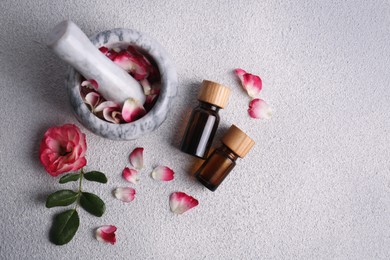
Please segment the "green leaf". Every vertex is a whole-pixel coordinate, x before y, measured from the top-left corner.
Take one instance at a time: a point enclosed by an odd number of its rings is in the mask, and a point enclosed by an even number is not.
[[[55,216],[50,233],[50,241],[57,245],[63,245],[69,242],[74,236],[78,229],[79,225],[79,217],[77,212],[74,208],[61,213]]]
[[[58,191],[53,193],[49,195],[46,201],[46,207],[49,208],[60,206],[67,206],[75,202],[79,194],[71,190],[60,190]]]
[[[97,195],[90,193],[86,192],[82,192],[81,196],[80,197],[80,205],[88,212],[98,217],[101,217],[105,211],[105,204]]]
[[[85,179],[90,180],[88,181],[93,181],[101,183],[107,183],[107,178],[104,173],[97,171],[91,171],[84,174]]]
[[[82,175],[78,174],[68,174],[64,175],[64,176],[60,178],[59,183],[62,184],[72,181],[77,181],[80,177]]]

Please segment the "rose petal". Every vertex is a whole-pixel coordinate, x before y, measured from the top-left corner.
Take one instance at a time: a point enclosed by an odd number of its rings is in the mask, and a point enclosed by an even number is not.
[[[130,187],[119,187],[114,190],[114,194],[116,198],[124,202],[130,202],[134,200],[136,192],[135,189],[134,189]]]
[[[113,60],[116,64],[128,72],[132,74],[132,75],[136,80],[140,80],[145,79],[148,75],[148,64],[146,64],[143,58],[144,57],[137,56],[132,54],[127,51],[122,51],[118,53],[118,54]]]
[[[115,59],[118,54],[114,49],[110,50],[107,48],[103,46],[104,47],[100,47],[99,50],[104,54],[111,60]]]
[[[130,45],[129,47],[128,45],[127,51],[129,54],[137,58],[137,60],[141,63],[148,69],[150,69],[151,65],[151,64],[147,58],[139,51],[134,47]]]
[[[166,166],[158,166],[152,171],[152,175],[153,179],[157,180],[166,181],[170,181],[174,179],[174,172],[173,170]]]
[[[246,71],[240,68],[235,69],[234,71],[236,75],[240,80],[242,83],[243,79],[243,75],[247,73]]]
[[[96,235],[96,239],[101,242],[109,243],[113,245],[116,243],[116,235],[115,233],[117,229],[115,226],[111,225],[104,225],[97,229],[95,233]]]
[[[122,113],[117,110],[120,108],[116,108],[108,107],[103,110],[103,115],[104,119],[111,123],[118,124],[120,123],[122,118],[121,114]]]
[[[109,122],[116,124],[118,124],[121,122],[122,118],[122,116],[120,112],[120,105],[112,101],[104,101],[95,108],[95,112],[99,112],[103,111],[103,118]]]
[[[81,86],[96,90],[98,89],[98,84],[95,80],[91,79],[92,80],[86,80],[81,83]]]
[[[122,120],[123,118],[121,112],[117,111],[113,111],[111,115],[116,124],[119,124]]]
[[[250,102],[248,110],[249,115],[253,118],[262,119],[268,119],[272,117],[272,109],[264,100],[257,98],[255,99],[254,99]]]
[[[108,52],[109,51],[108,48],[107,48],[103,46],[99,48],[99,52],[100,51],[104,54],[106,55]]]
[[[144,164],[143,155],[144,148],[140,147],[136,147],[130,154],[129,159],[132,166],[139,170],[143,168]]]
[[[143,88],[145,96],[146,95],[150,95],[151,93],[151,88],[152,90],[150,83],[147,79],[142,79],[144,80],[140,80],[140,83]]]
[[[243,87],[247,92],[250,97],[254,98],[258,98],[260,93],[262,89],[262,81],[260,77],[259,76],[248,73],[241,69],[237,69],[236,68],[235,73],[239,78]]]
[[[101,99],[100,95],[98,93],[94,92],[89,92],[85,97],[85,103],[89,105],[91,108],[92,112],[94,112],[95,107],[98,105]]]
[[[198,205],[199,204],[198,200],[197,200],[191,196],[187,195],[186,193],[180,192],[175,192],[170,195],[170,200],[169,202],[171,211],[177,214],[181,214]]]
[[[161,87],[161,82],[156,82],[152,84],[152,86],[150,94],[153,95],[158,95],[160,93]]]
[[[120,107],[120,105],[112,101],[104,101],[95,108],[95,112],[100,112],[104,110],[106,108],[114,108],[119,109]]]
[[[127,122],[131,122],[135,121],[140,118],[146,114],[146,112],[143,106],[136,100],[132,98],[130,98],[126,100],[123,106],[122,112],[122,116],[125,121]]]
[[[131,169],[127,167],[123,169],[122,175],[125,180],[134,184],[137,184],[139,181],[138,171],[134,169]]]
[[[114,50],[110,50],[106,55],[110,60],[114,61],[114,59],[118,56],[118,52],[117,52]]]

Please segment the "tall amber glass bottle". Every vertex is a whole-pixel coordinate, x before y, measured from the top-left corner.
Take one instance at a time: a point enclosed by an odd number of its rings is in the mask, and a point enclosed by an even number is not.
[[[222,138],[222,145],[211,153],[211,154],[208,158],[197,171],[195,174],[195,176],[199,182],[212,191],[215,191],[222,182],[236,165],[236,160],[238,157],[243,158],[249,151],[255,143],[253,140],[237,127],[233,124]]]
[[[192,112],[183,138],[181,144],[181,151],[198,157],[204,159],[206,159],[209,150],[219,124],[220,118],[218,112],[220,108],[224,108],[226,106],[230,92],[230,89],[215,82],[204,80],[202,83],[198,96],[199,104]]]

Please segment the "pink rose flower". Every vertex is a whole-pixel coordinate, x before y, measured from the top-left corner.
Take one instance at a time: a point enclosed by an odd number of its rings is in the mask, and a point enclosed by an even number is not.
[[[77,126],[72,124],[68,124],[58,127],[52,127],[47,130],[41,142],[39,152],[40,160],[48,173],[53,176],[57,176],[63,173],[77,170],[86,165],[85,153],[87,148],[85,134],[83,134]]]

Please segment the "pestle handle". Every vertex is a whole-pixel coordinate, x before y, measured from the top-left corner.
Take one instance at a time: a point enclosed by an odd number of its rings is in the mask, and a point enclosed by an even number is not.
[[[62,22],[55,26],[48,36],[47,43],[48,47],[52,49],[61,59],[65,61],[73,67],[88,80],[93,79],[97,81],[98,85],[98,92],[107,100],[113,101],[122,105],[125,100],[129,98],[137,99],[142,105],[145,101],[145,97],[141,85],[131,76],[128,73],[113,62],[98,50],[76,24],[68,20]]]

